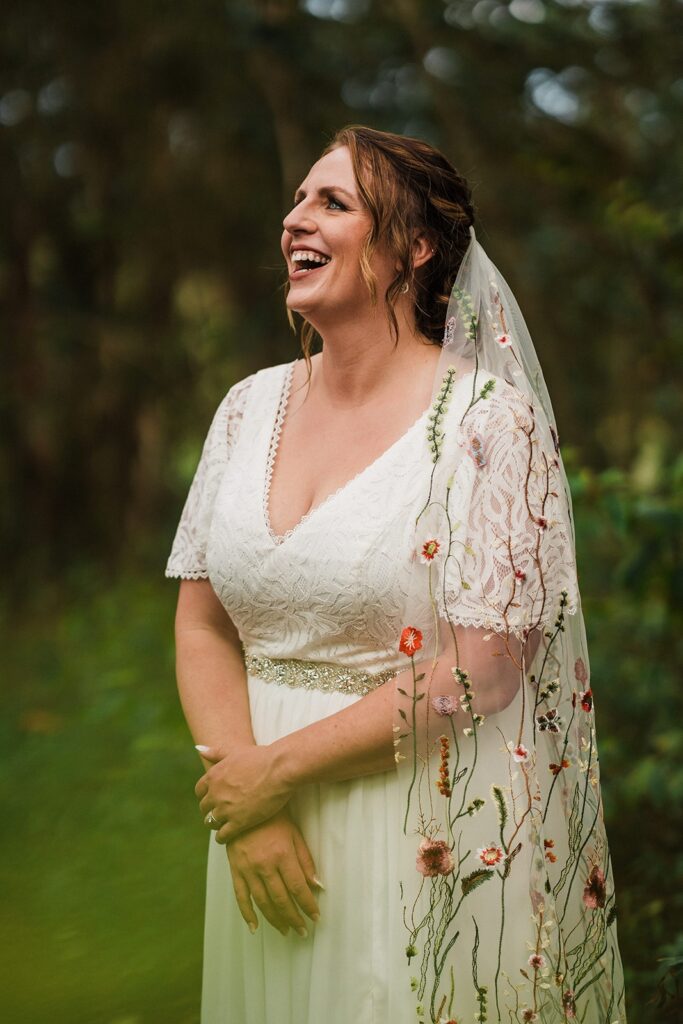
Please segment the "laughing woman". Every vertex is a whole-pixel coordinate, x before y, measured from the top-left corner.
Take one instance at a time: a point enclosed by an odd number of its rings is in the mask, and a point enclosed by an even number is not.
[[[602,815],[593,704],[575,563],[571,505],[550,404],[527,328],[506,284],[475,239],[468,185],[442,154],[425,143],[361,127],[343,129],[309,171],[283,223],[282,246],[289,277],[287,312],[303,317],[303,359],[259,371],[231,388],[216,411],[177,531],[165,575],[181,578],[176,618],[177,678],[184,711],[205,767],[195,791],[212,838],[209,847],[202,1008],[202,1024],[410,1024],[480,1020],[624,1024],[623,983],[616,934],[612,872]],[[320,355],[308,354],[315,334],[323,341]]]

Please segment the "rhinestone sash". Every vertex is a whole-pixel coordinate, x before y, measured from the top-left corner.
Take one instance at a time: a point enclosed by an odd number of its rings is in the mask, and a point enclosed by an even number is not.
[[[400,669],[390,669],[374,674],[360,670],[329,663],[295,659],[274,659],[267,656],[257,656],[245,651],[245,665],[249,673],[267,682],[272,682],[292,687],[363,696],[399,674]]]

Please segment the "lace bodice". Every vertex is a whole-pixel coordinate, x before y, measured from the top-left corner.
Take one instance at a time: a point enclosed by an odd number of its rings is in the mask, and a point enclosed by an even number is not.
[[[397,644],[415,550],[414,522],[432,468],[426,449],[426,414],[370,465],[323,502],[283,537],[274,537],[267,516],[268,489],[292,364],[265,369],[231,388],[215,413],[181,517],[165,575],[194,579],[208,577],[251,654],[342,663],[372,672],[400,664]],[[536,485],[546,487],[547,477],[528,467],[529,440],[524,430],[524,406],[501,380],[492,397],[473,409],[462,429],[458,422],[469,397],[466,378],[455,387],[447,426],[455,443],[468,449],[454,476],[452,517],[463,522],[463,554],[447,577],[445,596],[453,619],[464,624],[497,626],[504,609],[510,619],[510,550],[514,551],[516,567],[531,579],[538,554],[539,526],[528,518]],[[575,566],[571,557],[572,547],[561,525],[553,522],[551,497],[546,497],[541,546],[546,588],[555,593],[567,588],[576,602]],[[502,551],[496,538],[510,538]]]

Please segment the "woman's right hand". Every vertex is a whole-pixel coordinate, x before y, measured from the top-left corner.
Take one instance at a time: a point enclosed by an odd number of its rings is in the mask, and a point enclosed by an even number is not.
[[[311,889],[318,887],[314,861],[300,831],[284,808],[267,821],[238,836],[227,844],[226,850],[231,870],[235,895],[241,913],[246,923],[255,930],[259,923],[252,904],[252,898],[267,920],[285,936],[291,927],[304,937],[305,923],[299,907],[314,921],[319,918],[319,908]]]

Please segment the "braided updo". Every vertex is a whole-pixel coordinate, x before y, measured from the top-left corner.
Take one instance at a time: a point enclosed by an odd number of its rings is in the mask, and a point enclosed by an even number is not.
[[[410,289],[414,296],[414,312],[417,331],[437,344],[441,344],[449,298],[460,265],[470,240],[469,229],[475,220],[470,189],[465,179],[439,151],[424,141],[353,124],[338,131],[322,155],[340,147],[348,147],[359,192],[371,215],[372,226],[361,252],[361,272],[372,296],[376,300],[377,282],[370,265],[371,254],[380,241],[386,246],[400,268],[386,291],[385,302],[392,333],[399,338],[394,304],[401,293]],[[433,256],[419,268],[413,267],[413,241],[421,233],[434,250]],[[304,352],[307,356],[314,331],[304,329],[302,340]]]

